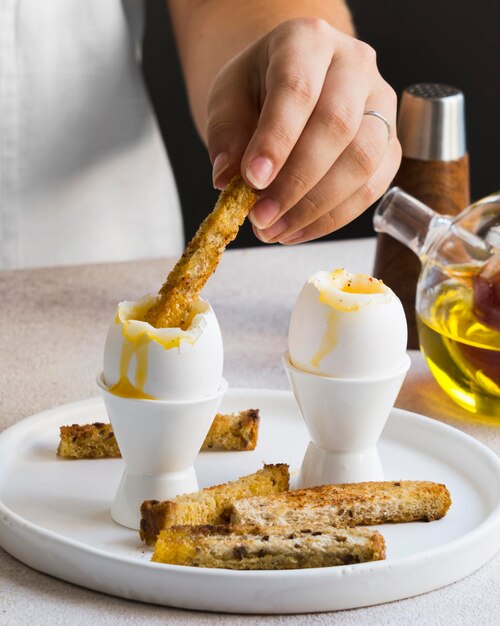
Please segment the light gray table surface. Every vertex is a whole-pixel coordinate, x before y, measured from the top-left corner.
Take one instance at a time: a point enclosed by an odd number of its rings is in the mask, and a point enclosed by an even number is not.
[[[158,289],[172,263],[171,259],[49,269],[7,271],[0,274],[0,429],[4,429],[25,417],[57,405],[96,396],[95,374],[100,370],[104,337],[118,300],[133,299]],[[342,612],[291,616],[254,616],[201,613],[137,603],[87,590],[32,570],[0,549],[0,624],[24,625],[69,624],[75,625],[136,624],[140,623],[171,625],[225,624],[235,626],[242,624],[335,624],[348,625],[371,624],[435,624],[452,625],[500,623],[500,553],[472,575],[454,584],[436,591],[398,602]],[[289,388],[279,358],[285,349],[288,321],[295,298],[308,276],[318,270],[342,267],[354,272],[371,272],[374,251],[374,239],[226,251],[219,267],[203,291],[218,315],[225,346],[225,376],[231,386],[280,389]],[[460,429],[476,438],[500,455],[500,425],[479,419],[472,419],[450,401],[434,382],[420,353],[411,352],[412,366],[397,401],[397,406],[427,415]]]

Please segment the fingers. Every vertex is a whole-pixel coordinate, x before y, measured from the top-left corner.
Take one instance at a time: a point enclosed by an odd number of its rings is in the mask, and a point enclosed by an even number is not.
[[[299,200],[297,204],[281,216],[269,227],[259,231],[259,238],[265,242],[282,241],[320,218],[332,208],[340,204],[361,188],[380,166],[390,146],[388,130],[383,120],[373,116],[367,116],[361,113],[361,124],[355,136],[319,183]],[[362,109],[384,110],[389,108],[389,124],[394,125],[395,112],[392,111],[391,96],[387,89],[382,89],[379,94],[370,97]],[[389,162],[396,168],[398,161],[389,157]],[[257,210],[266,203],[262,199],[257,206]],[[392,143],[398,143],[393,137]],[[395,95],[393,107],[395,111]]]
[[[269,39],[267,53],[269,64],[265,72],[264,97],[257,127],[243,157],[241,170],[250,185],[262,190],[269,185],[288,158],[305,127],[320,97],[334,51],[333,40],[331,33],[333,29],[324,21],[311,19],[288,22]]]
[[[264,192],[264,197],[271,198],[277,211],[273,217],[265,208],[270,202],[263,202],[254,208],[250,217],[253,224],[262,229],[267,227],[272,223],[271,219],[284,214],[317,184],[327,173],[333,164],[355,137],[363,117],[364,105],[369,93],[369,81],[353,81],[353,71],[350,63],[346,63],[334,56],[331,66],[326,76],[321,96],[300,138],[276,179]]]
[[[347,38],[335,53],[324,83],[320,98],[300,138],[276,179],[262,194],[262,201],[255,206],[250,215],[251,222],[261,230],[272,227],[271,232],[262,234],[264,238],[276,236],[293,225],[288,223],[289,212],[326,174],[347,148],[351,147],[352,159],[359,161],[351,165],[344,156],[345,165],[341,168],[343,174],[347,171],[350,180],[352,170],[356,176],[359,169],[365,170],[364,180],[378,165],[387,146],[387,133],[379,143],[380,129],[371,130],[371,123],[365,124],[363,114],[375,88],[377,81],[383,82],[376,70],[375,53],[369,46],[358,41]],[[338,189],[347,189],[339,171]],[[358,135],[360,128],[366,126],[368,130]],[[384,130],[383,122],[377,119]],[[388,105],[381,106],[384,111]],[[285,215],[287,220],[280,219]],[[392,110],[387,115],[392,116]]]
[[[388,130],[383,120],[372,115],[363,115],[368,110],[380,112],[394,130],[396,119],[396,95],[378,73],[374,51],[366,44],[337,31],[320,19],[298,19],[282,24],[247,49],[223,68],[215,82],[209,99],[207,135],[215,186],[223,189],[235,174],[241,173],[248,184],[262,192],[250,215],[256,235],[263,241],[293,243],[321,236],[347,223],[379,197],[393,178],[400,161],[400,146],[394,135],[388,142]]]
[[[240,166],[243,155],[257,124],[258,116],[258,111],[254,104],[254,98],[251,87],[245,77],[245,72],[238,68],[245,65],[245,59],[239,57],[226,67],[220,79],[216,81],[209,96],[207,124],[207,141],[209,154],[213,165],[213,185],[219,189],[224,189],[233,177],[240,172]]]
[[[332,28],[323,20],[305,19],[286,22],[237,57],[225,67],[214,83],[208,104],[207,142],[214,169],[213,176],[215,185],[219,187],[227,184],[233,175],[241,171],[248,184],[262,190],[275,176],[291,152],[317,102],[333,53]]]
[[[287,237],[283,237],[280,242],[287,245],[305,242],[324,236],[344,226],[357,217],[369,206],[382,196],[389,186],[396,172],[401,159],[401,148],[398,140],[391,140],[390,146],[386,155],[380,166],[368,180],[348,198],[325,213],[319,212],[320,217],[308,225]],[[259,237],[259,233],[255,228],[254,233]]]

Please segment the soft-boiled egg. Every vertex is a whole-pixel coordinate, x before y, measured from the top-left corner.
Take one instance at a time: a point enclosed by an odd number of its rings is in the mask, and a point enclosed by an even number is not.
[[[202,398],[216,392],[221,384],[223,364],[223,347],[220,329],[215,315],[209,303],[200,299],[193,307],[190,318],[185,328],[155,328],[143,320],[146,312],[155,301],[156,296],[148,295],[136,302],[120,302],[105,341],[103,376],[104,382],[110,391],[119,396],[140,399],[189,400]]]
[[[288,339],[290,360],[295,367],[304,371],[329,377],[357,378],[381,376],[394,372],[401,366],[405,354],[407,339],[407,324],[402,304],[394,292],[381,281],[367,275],[350,273],[343,269],[338,269],[332,272],[321,271],[311,276],[299,294],[291,316]]]

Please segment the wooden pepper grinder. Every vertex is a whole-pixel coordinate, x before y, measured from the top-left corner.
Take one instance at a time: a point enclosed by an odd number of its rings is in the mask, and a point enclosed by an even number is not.
[[[402,145],[403,157],[400,168],[393,183],[441,214],[456,215],[469,205],[469,167],[465,138],[464,100],[462,92],[453,87],[439,84],[419,84],[408,87],[403,93],[398,119],[398,137]],[[381,279],[396,292],[403,304],[408,322],[408,349],[418,349],[415,307],[416,286],[421,267],[418,257],[410,250],[387,234],[379,233],[373,275]]]

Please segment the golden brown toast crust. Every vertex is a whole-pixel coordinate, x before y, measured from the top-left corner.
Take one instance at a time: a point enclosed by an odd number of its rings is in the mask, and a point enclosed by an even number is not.
[[[233,502],[231,508],[231,523],[238,525],[268,526],[273,525],[298,527],[309,524],[313,521],[318,524],[336,526],[350,526],[437,520],[445,515],[451,503],[450,494],[444,485],[426,481],[401,481],[397,482],[370,482],[321,486],[278,494],[271,497],[255,497]]]
[[[247,451],[254,450],[257,444],[260,419],[260,414],[258,409],[248,409],[248,410],[233,414],[218,414],[215,418],[202,446],[202,450],[224,451]]]
[[[60,442],[57,451],[57,455],[64,458],[71,459],[106,458],[114,458],[122,456],[120,451],[110,424],[97,422],[96,423],[83,425],[74,424],[60,427]]]
[[[141,507],[140,535],[142,540],[149,544],[154,544],[160,531],[170,526],[177,525],[196,525],[211,524],[218,525],[228,522],[228,510],[231,504],[241,498],[256,495],[268,495],[275,494],[289,489],[289,469],[287,464],[278,464],[274,465],[264,465],[263,469],[232,482],[203,489],[195,493],[181,495],[172,500],[160,502],[153,500],[145,501]]]
[[[115,438],[111,425],[97,422],[93,424],[64,426],[60,427],[60,442],[57,452],[58,456],[68,459],[115,458],[121,456],[118,444]],[[260,416],[258,409],[250,409],[237,413],[225,415],[217,413],[200,451],[217,451],[221,450],[230,451],[249,451],[255,449],[258,439]]]
[[[240,176],[236,176],[221,194],[213,210],[202,223],[194,237],[189,243],[181,257],[168,276],[166,281],[160,290],[158,300],[146,313],[145,320],[155,327],[184,327],[188,321],[192,305],[197,301],[201,290],[216,268],[226,247],[236,236],[242,223],[257,200],[256,192],[247,186]]]
[[[298,530],[277,527],[266,529],[257,527],[200,525],[202,526],[175,526],[161,531],[156,544],[152,561],[177,565],[244,570],[268,570],[291,569],[336,566],[385,559],[385,543],[381,534],[374,530],[362,529],[343,529],[321,528]]]

